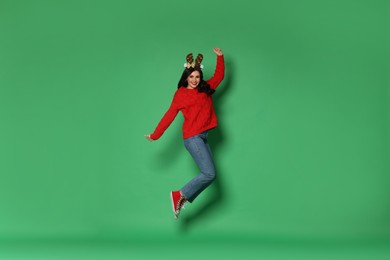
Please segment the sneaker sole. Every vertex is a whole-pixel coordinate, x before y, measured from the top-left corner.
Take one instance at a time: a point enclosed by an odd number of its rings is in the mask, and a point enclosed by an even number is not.
[[[178,215],[175,209],[174,201],[173,197],[173,193],[171,191],[170,195],[172,207],[172,209],[174,213],[174,218],[177,219],[178,217]]]

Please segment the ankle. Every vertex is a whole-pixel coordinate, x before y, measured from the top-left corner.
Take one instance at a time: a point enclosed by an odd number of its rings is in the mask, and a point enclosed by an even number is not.
[[[184,194],[183,195],[182,191],[179,191],[181,196],[184,201],[188,201]]]

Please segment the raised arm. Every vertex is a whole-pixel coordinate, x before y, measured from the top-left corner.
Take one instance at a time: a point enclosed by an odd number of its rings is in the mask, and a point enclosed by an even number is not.
[[[224,57],[221,49],[219,48],[214,48],[213,50],[214,52],[217,56],[217,61],[216,68],[214,74],[207,82],[210,86],[212,89],[216,89],[223,79],[224,77],[225,66],[224,63]]]

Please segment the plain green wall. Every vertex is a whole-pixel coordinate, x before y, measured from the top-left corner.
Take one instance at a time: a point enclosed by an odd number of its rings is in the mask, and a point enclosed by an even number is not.
[[[205,1],[120,1],[10,1],[0,1],[0,238],[130,238],[154,239],[187,237],[202,238],[218,237],[225,238],[243,237],[283,239],[308,238],[382,238],[390,236],[389,111],[389,1],[304,1]],[[169,105],[181,74],[187,52],[204,53],[205,78],[212,76],[216,60],[212,47],[222,47],[226,61],[226,76],[214,98],[220,125],[210,136],[219,176],[217,181],[183,212],[178,222],[173,219],[168,192],[180,187],[198,172],[182,143],[180,114],[160,140],[150,144],[142,135],[152,132]]]

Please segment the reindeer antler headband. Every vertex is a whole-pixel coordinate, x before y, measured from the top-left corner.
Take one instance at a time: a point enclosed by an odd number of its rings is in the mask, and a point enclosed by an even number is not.
[[[203,69],[204,66],[201,63],[203,59],[203,55],[199,53],[196,58],[194,63],[193,55],[194,54],[190,53],[186,56],[187,63],[184,64],[184,68],[185,66],[188,70],[190,67],[195,68]]]

